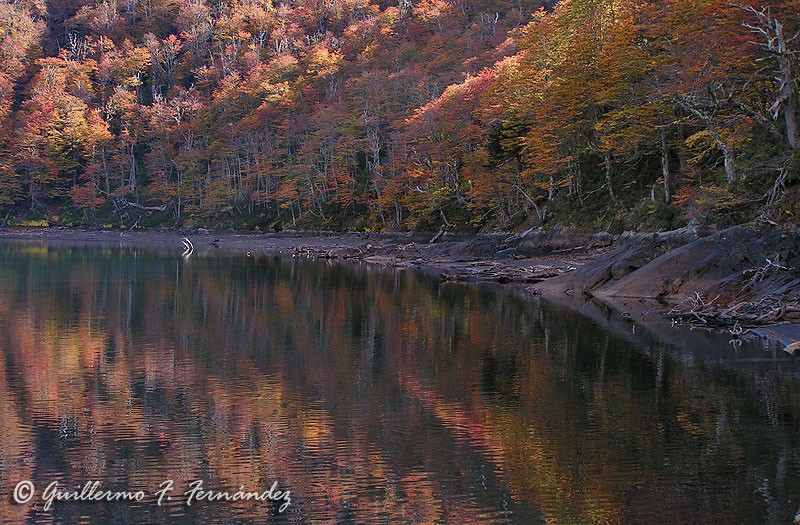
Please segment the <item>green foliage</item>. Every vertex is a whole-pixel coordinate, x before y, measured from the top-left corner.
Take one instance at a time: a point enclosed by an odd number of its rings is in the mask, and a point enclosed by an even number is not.
[[[673,230],[685,226],[686,222],[682,216],[681,210],[678,206],[658,201],[655,202],[643,200],[633,209],[627,219],[623,229],[644,231],[665,230]]]

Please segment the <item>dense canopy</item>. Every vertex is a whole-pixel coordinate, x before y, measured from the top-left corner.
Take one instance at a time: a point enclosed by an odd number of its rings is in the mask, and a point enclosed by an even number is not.
[[[797,197],[800,46],[800,1],[734,4],[717,0],[563,0],[557,3],[534,0],[69,0],[0,0],[0,220],[131,227],[212,225],[246,228],[412,229],[503,228],[557,221],[605,229],[675,227],[689,220],[740,221],[760,215],[791,222],[800,210]]]

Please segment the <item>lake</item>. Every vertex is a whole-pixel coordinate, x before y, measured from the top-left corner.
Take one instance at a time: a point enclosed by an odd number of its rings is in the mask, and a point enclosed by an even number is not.
[[[635,325],[595,305],[573,308],[498,287],[446,283],[422,274],[360,265],[208,252],[181,259],[177,249],[91,248],[17,242],[0,243],[0,452],[0,523],[403,524],[792,524],[800,507],[800,367],[797,360],[758,342],[733,345],[725,335],[672,327],[667,324]]]

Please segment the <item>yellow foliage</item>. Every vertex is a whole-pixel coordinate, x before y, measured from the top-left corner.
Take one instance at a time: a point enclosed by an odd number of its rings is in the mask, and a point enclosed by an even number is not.
[[[23,227],[49,227],[47,220],[42,219],[40,220],[28,220],[17,223],[16,226]]]

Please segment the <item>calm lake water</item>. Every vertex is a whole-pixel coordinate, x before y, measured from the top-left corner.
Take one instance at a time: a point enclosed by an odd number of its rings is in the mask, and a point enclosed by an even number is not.
[[[174,254],[134,249],[55,248],[36,244],[0,243],[0,523],[401,524],[791,524],[800,506],[800,367],[795,360],[756,344],[734,347],[724,337],[661,326],[663,336],[591,308],[580,312],[494,288],[441,283],[416,273],[289,259],[203,254],[184,260]],[[42,491],[54,481],[73,492],[96,480],[104,491],[143,491],[143,502],[55,502],[45,511]],[[187,506],[187,492],[196,480],[214,491],[289,491],[291,504],[281,513],[276,492],[262,501],[196,501]],[[26,479],[36,488],[31,503],[15,504],[10,494]],[[158,505],[156,492],[165,480],[174,480],[173,490]]]

